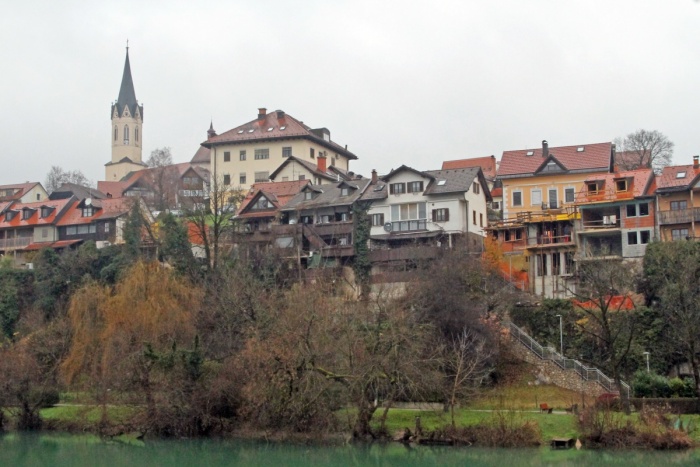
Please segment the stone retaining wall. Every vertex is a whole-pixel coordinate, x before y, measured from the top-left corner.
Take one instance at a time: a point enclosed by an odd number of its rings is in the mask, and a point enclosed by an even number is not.
[[[597,397],[602,394],[608,392],[597,382],[584,380],[579,374],[572,370],[564,370],[551,360],[543,360],[531,351],[516,339],[510,338],[510,348],[525,361],[537,367],[538,379],[546,383],[550,383],[563,388],[578,392],[583,392],[588,396]]]

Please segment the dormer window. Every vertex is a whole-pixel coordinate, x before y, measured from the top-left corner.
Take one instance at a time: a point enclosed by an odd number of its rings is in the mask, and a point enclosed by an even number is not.
[[[587,190],[588,194],[595,195],[593,194],[598,194],[599,191],[599,187],[597,182],[591,182],[587,183]]]
[[[341,196],[345,197],[346,196],[350,195],[349,194],[350,189],[348,187],[344,187],[342,188],[341,189]]]
[[[22,220],[27,220],[31,218],[35,211],[36,210],[30,209],[23,209],[22,212]]]
[[[314,196],[314,193],[311,191],[306,191],[304,194],[304,199],[307,200],[312,200]]]
[[[92,217],[94,214],[94,207],[92,206],[86,206],[82,208],[82,217]]]
[[[621,180],[616,180],[616,191],[619,192],[624,192],[628,191],[628,182],[625,178]]]
[[[50,216],[54,209],[54,208],[46,206],[42,207],[41,206],[41,210],[40,214],[41,218],[46,218]]]
[[[7,222],[12,221],[15,217],[17,215],[18,211],[14,211],[10,210],[6,212],[5,217],[5,221]]]

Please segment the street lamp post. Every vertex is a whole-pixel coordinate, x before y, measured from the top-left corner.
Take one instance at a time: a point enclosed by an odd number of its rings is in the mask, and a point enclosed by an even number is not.
[[[647,372],[650,373],[650,365],[649,361],[650,353],[649,351],[646,351],[642,353],[645,355],[646,359]]]
[[[560,353],[563,358],[563,328],[562,319],[563,319],[561,314],[557,314],[559,315],[555,315],[559,318],[560,336]]]

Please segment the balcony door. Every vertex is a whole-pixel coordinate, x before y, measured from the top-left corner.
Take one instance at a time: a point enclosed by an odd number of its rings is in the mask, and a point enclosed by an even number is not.
[[[557,198],[558,194],[556,189],[549,189],[548,191],[549,207],[551,209],[557,209],[558,207],[558,200]]]

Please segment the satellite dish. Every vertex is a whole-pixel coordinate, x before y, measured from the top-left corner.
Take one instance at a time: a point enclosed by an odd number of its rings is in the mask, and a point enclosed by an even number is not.
[[[389,222],[388,222],[384,224],[384,230],[387,232],[391,232],[392,230],[392,224]]]
[[[86,198],[85,200],[85,204],[86,206],[90,206],[92,205],[92,201],[91,198]]]

